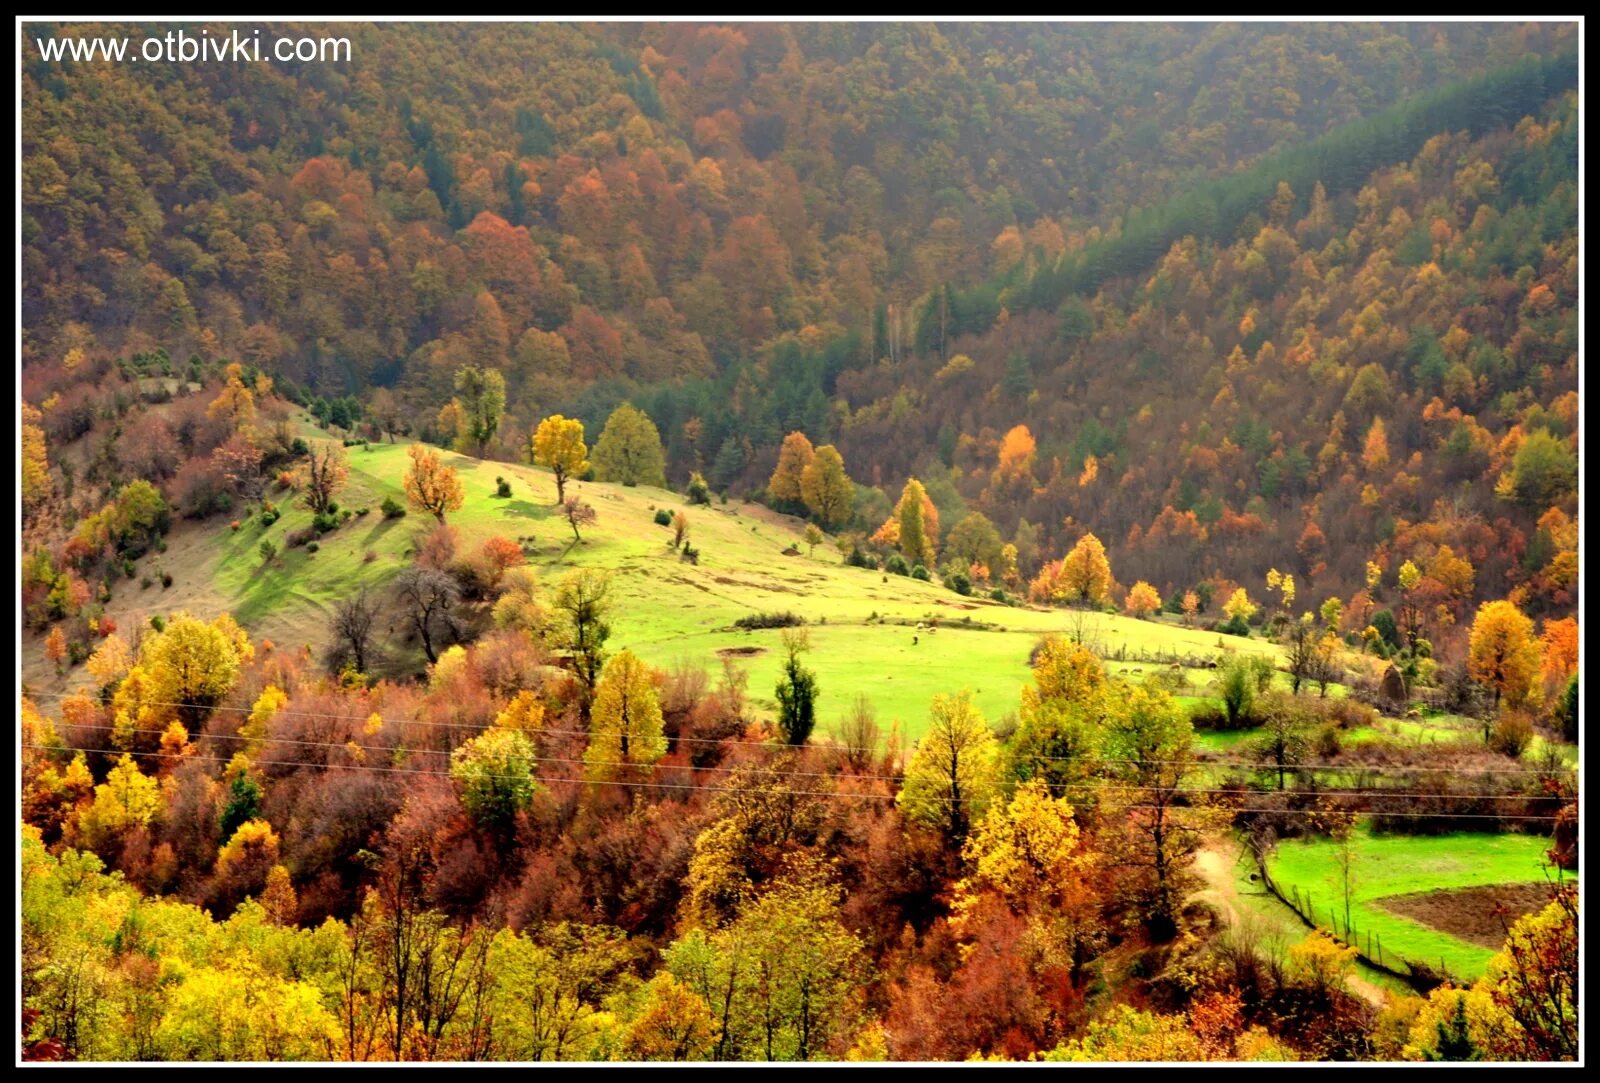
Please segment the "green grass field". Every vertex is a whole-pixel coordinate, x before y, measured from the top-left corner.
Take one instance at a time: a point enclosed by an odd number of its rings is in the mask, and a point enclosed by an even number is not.
[[[1548,838],[1534,835],[1462,833],[1434,836],[1373,835],[1365,823],[1356,835],[1351,920],[1364,951],[1368,932],[1381,942],[1386,962],[1399,957],[1421,960],[1436,968],[1442,961],[1452,975],[1469,981],[1480,975],[1494,952],[1385,909],[1376,902],[1389,896],[1490,885],[1546,882],[1545,853],[1550,844]],[[1273,880],[1286,895],[1297,887],[1302,897],[1309,896],[1319,925],[1331,927],[1330,907],[1340,912],[1339,925],[1343,927],[1341,877],[1337,843],[1328,839],[1285,841],[1268,864]]]
[[[1102,657],[1164,653],[1213,657],[1224,648],[1278,656],[1279,648],[1259,639],[1221,637],[1172,622],[999,604],[984,598],[964,598],[934,584],[845,566],[830,543],[808,552],[801,521],[743,501],[692,507],[672,490],[570,481],[568,488],[596,507],[598,520],[575,546],[571,530],[554,512],[555,479],[540,468],[477,460],[445,451],[442,459],[461,474],[466,506],[449,516],[465,549],[496,533],[519,539],[547,589],[575,566],[606,568],[615,572],[612,650],[627,647],[663,669],[683,660],[719,671],[722,651],[736,650],[750,677],[748,691],[756,710],[771,713],[779,662],[779,632],[733,630],[734,620],[757,611],[792,610],[808,622],[812,649],[805,663],[817,672],[820,685],[818,731],[827,732],[859,692],[870,698],[885,736],[898,719],[902,739],[913,740],[923,731],[932,695],[967,688],[991,722],[1017,709],[1031,647],[1042,635],[1079,630]],[[165,570],[175,579],[170,589],[125,580],[107,608],[122,628],[183,607],[205,617],[230,610],[252,634],[286,647],[325,644],[328,619],[337,601],[364,586],[377,590],[411,561],[416,542],[434,520],[413,510],[403,519],[385,521],[378,507],[386,495],[404,503],[401,482],[409,463],[404,443],[349,448],[350,481],[337,500],[342,509],[369,511],[319,540],[317,553],[284,547],[287,533],[310,524],[310,513],[281,492],[268,494],[284,513],[270,528],[241,512],[238,532],[224,518],[176,525],[165,552],[144,558],[139,575]],[[669,544],[670,530],[653,522],[654,508],[686,511],[700,564],[683,563]],[[74,672],[58,683],[37,644],[29,644],[26,677],[40,687],[77,686]],[[1161,666],[1127,660],[1112,665],[1134,679]],[[267,566],[257,552],[264,537],[278,545],[281,554]],[[1205,670],[1189,671],[1193,694],[1204,695]],[[509,479],[512,497],[497,498],[495,476]],[[307,427],[308,439],[327,436]],[[389,620],[378,629],[388,639]]]

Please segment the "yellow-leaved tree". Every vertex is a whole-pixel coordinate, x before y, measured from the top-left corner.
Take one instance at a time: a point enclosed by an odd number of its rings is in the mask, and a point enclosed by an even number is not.
[[[648,767],[666,753],[666,740],[663,734],[663,718],[655,685],[650,669],[630,651],[622,650],[605,664],[598,683],[591,712],[589,744],[584,756],[590,778],[613,778],[622,766],[629,764]]]
[[[1471,677],[1493,690],[1496,709],[1503,701],[1512,707],[1519,706],[1529,698],[1540,670],[1541,656],[1532,621],[1509,600],[1482,603],[1474,620],[1469,637],[1468,669]]]
[[[534,463],[551,470],[556,480],[558,494],[556,504],[565,501],[565,483],[569,478],[582,475],[589,467],[583,426],[581,421],[557,414],[546,418],[541,422],[531,440],[531,458]]]

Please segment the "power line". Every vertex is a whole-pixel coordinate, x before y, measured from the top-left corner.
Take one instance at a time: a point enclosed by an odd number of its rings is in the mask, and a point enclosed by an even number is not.
[[[1230,795],[1245,793],[1274,793],[1282,796],[1435,798],[1461,800],[1531,800],[1550,795],[1518,793],[1488,794],[1466,792],[1452,793],[1420,793],[1402,789],[1377,787],[1339,790],[1289,790],[1253,791],[1230,788],[1174,787],[1174,791],[1189,794]],[[449,756],[455,750],[448,750],[360,744],[354,741],[319,741],[274,737],[251,737],[235,734],[205,734],[198,739],[231,740],[266,745],[281,744],[389,755],[397,753]],[[1054,792],[1092,792],[1143,790],[1149,787],[1108,782],[1061,783],[1039,780]],[[830,771],[783,771],[787,777],[831,778],[847,777],[865,781],[906,782],[908,776],[852,773],[846,776]],[[593,761],[540,755],[535,757],[538,762],[583,766],[632,767],[640,765],[631,761]],[[673,764],[666,766],[696,771],[734,773],[744,766]],[[127,729],[125,733],[164,737],[166,731],[155,729]],[[116,726],[103,724],[78,727],[98,731],[116,731]],[[303,766],[321,766],[303,760]]]
[[[1224,807],[1223,811],[1301,815],[1325,815],[1332,812],[1355,812],[1361,815],[1403,818],[1555,821],[1559,815],[1390,812],[1359,810]],[[772,791],[747,787],[705,786],[689,783],[646,782],[559,776],[539,776],[537,781],[728,793],[770,795]],[[363,764],[322,764],[301,760],[251,760],[252,764],[262,765],[405,774],[446,777],[447,771]],[[20,747],[49,751],[67,751],[172,759],[196,759],[220,763],[230,763],[232,758],[192,752],[144,752],[74,746],[59,746],[25,743]],[[829,790],[783,790],[783,794],[824,798],[861,798],[893,801],[897,795]],[[1286,795],[1302,791],[1248,791],[1187,789],[1173,791],[1180,795],[1203,794],[1270,796],[1273,792]],[[1303,791],[1306,795],[1326,797],[1425,796],[1400,793],[1349,792]],[[1117,802],[1117,807],[1125,809],[1170,810],[1174,805]],[[1123,792],[1142,792],[1148,787],[1107,787],[1084,785],[1072,788],[1102,791],[1109,788]],[[707,770],[688,765],[668,765],[669,769],[692,771]],[[489,775],[479,777],[506,781],[519,780],[517,776]],[[1443,797],[1476,797],[1480,795],[1431,795]],[[561,760],[553,761],[580,765],[583,761]],[[326,747],[348,748],[343,743]],[[642,766],[635,764],[611,764],[615,766]],[[845,779],[857,776],[830,776]],[[1510,798],[1524,795],[1499,795]]]
[[[1355,771],[1405,773],[1439,771],[1462,775],[1527,775],[1547,777],[1556,770],[1505,768],[1481,769],[1434,768],[1422,766],[1307,763],[1292,765],[1293,770]],[[360,716],[282,708],[273,712],[274,717],[281,715],[365,723],[375,712],[385,724],[408,725],[444,729],[462,729],[481,733],[486,727],[473,724],[413,719],[382,718],[381,710]],[[882,753],[876,746],[825,745],[731,738],[704,738],[681,735],[672,739],[682,743],[753,746],[766,748],[829,750],[847,752]],[[1094,757],[1098,762],[1144,765],[1192,764],[1203,767],[1232,767],[1269,771],[1292,768],[1270,761],[1137,759]],[[250,714],[255,708],[140,699],[142,705]],[[550,727],[528,727],[524,732],[587,737],[590,731]],[[1071,757],[1033,756],[1032,761],[1070,763],[1083,761]],[[36,693],[32,698],[63,700],[75,697],[66,693]],[[1577,768],[1564,766],[1558,771],[1575,772]]]

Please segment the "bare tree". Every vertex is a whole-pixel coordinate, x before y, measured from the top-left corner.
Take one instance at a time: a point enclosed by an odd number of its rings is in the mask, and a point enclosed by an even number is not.
[[[397,595],[407,618],[420,638],[429,662],[437,662],[436,639],[447,638],[453,642],[459,637],[459,630],[452,613],[460,598],[459,588],[453,576],[437,569],[413,566],[400,573],[396,580]]]
[[[847,712],[841,717],[838,727],[838,738],[841,743],[840,753],[844,764],[851,770],[859,774],[867,771],[879,749],[880,733],[870,700],[864,693],[858,693]]]
[[[376,661],[376,646],[372,632],[378,616],[378,606],[364,587],[359,593],[338,603],[332,621],[334,644],[333,656],[330,660],[330,668],[337,670],[347,661],[352,661],[359,672],[367,673],[369,661]]]
[[[573,531],[576,545],[581,540],[579,527],[593,525],[597,517],[594,508],[576,496],[570,496],[562,503],[562,512]]]
[[[1292,694],[1299,695],[1303,683],[1313,680],[1318,658],[1320,638],[1316,627],[1308,620],[1296,620],[1290,622],[1286,637],[1287,653],[1286,667],[1290,677]]]

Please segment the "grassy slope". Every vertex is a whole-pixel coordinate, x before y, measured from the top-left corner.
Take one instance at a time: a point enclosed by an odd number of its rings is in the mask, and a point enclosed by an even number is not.
[[[763,653],[738,659],[750,671],[749,693],[757,709],[771,712],[778,671],[779,631],[733,631],[731,622],[754,611],[793,610],[811,623],[809,665],[820,677],[819,729],[828,730],[858,692],[871,699],[885,733],[896,718],[906,740],[921,734],[932,695],[967,688],[991,721],[1016,709],[1030,648],[1040,634],[1066,632],[1083,619],[1098,650],[1215,655],[1221,638],[1172,623],[1032,608],[1010,608],[984,599],[964,598],[935,585],[844,566],[830,545],[809,556],[800,537],[803,523],[750,503],[687,508],[680,493],[595,483],[568,484],[597,509],[598,521],[575,547],[567,524],[554,514],[555,484],[548,471],[446,453],[443,459],[461,473],[466,506],[450,516],[466,547],[496,533],[521,539],[548,587],[573,566],[604,567],[617,572],[612,648],[628,647],[661,668],[683,659],[717,670],[720,649],[761,648]],[[186,607],[203,616],[230,609],[252,633],[286,647],[325,643],[327,618],[337,600],[363,585],[378,586],[405,566],[417,538],[433,521],[414,512],[396,521],[383,521],[378,507],[386,495],[402,501],[401,480],[409,463],[404,444],[349,448],[350,482],[338,501],[345,508],[370,512],[321,539],[318,553],[289,549],[265,569],[256,550],[265,536],[281,547],[288,532],[308,524],[309,512],[280,499],[283,517],[269,529],[250,517],[233,533],[224,519],[178,526],[165,553],[146,558],[140,570],[163,568],[175,577],[171,589],[125,581],[107,609],[125,630],[151,614]],[[653,508],[686,509],[701,563],[683,564],[668,544],[671,531],[652,522]],[[32,642],[26,676],[40,688],[61,687]],[[1278,655],[1276,646],[1227,636],[1231,648]],[[933,636],[907,625],[873,622],[872,618],[940,623]],[[494,496],[497,474],[512,482],[511,499]],[[1127,672],[1152,666],[1131,661],[1113,667]],[[1198,693],[1206,675],[1191,673]]]
[[[1354,873],[1352,921],[1362,939],[1369,931],[1380,938],[1386,957],[1399,956],[1421,960],[1437,967],[1442,959],[1452,974],[1470,980],[1480,975],[1493,952],[1410,920],[1374,904],[1379,899],[1393,895],[1495,884],[1546,881],[1545,855],[1550,839],[1531,835],[1462,833],[1434,836],[1373,835],[1365,825],[1359,832]],[[1340,873],[1336,858],[1337,844],[1327,839],[1283,842],[1269,864],[1273,880],[1287,894],[1292,884],[1310,895],[1317,914],[1341,905]]]

